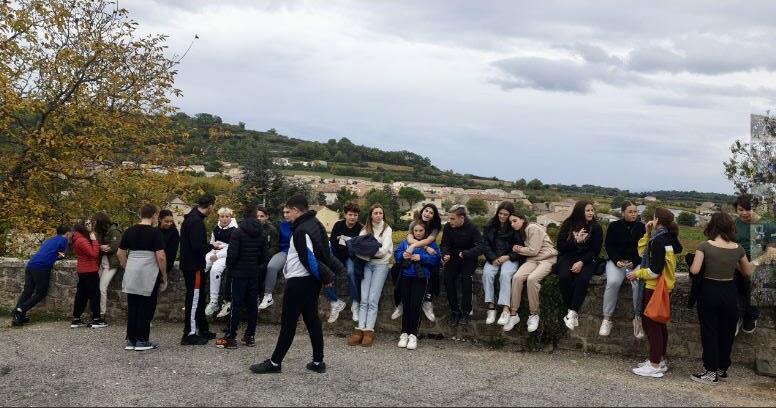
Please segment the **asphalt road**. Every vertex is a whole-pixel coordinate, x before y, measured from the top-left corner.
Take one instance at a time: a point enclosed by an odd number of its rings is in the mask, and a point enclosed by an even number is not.
[[[274,348],[277,326],[260,326],[256,349],[219,350],[215,346],[185,347],[178,345],[181,325],[157,324],[151,336],[162,344],[160,349],[144,353],[123,351],[124,326],[114,326],[104,329],[69,329],[67,322],[38,323],[19,329],[8,328],[8,319],[2,318],[0,326],[0,405],[145,406],[191,405],[240,406],[314,405],[319,406],[502,406],[511,405],[562,406],[676,406],[776,406],[776,381],[755,375],[748,367],[735,366],[730,370],[731,380],[714,388],[690,382],[689,375],[699,368],[699,360],[671,361],[672,369],[663,379],[644,379],[628,372],[635,362],[623,358],[570,352],[541,353],[520,353],[489,349],[449,340],[422,340],[416,351],[397,349],[394,338],[378,337],[376,345],[370,349],[348,347],[342,337],[326,336],[326,360],[330,368],[324,376],[304,370],[312,352],[305,331],[301,328],[279,376],[256,376],[248,371],[249,365],[267,358]]]

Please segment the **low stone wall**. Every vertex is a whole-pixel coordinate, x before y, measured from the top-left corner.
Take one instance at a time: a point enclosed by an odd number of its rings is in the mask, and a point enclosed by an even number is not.
[[[605,283],[604,277],[594,277],[580,316],[580,327],[560,340],[559,347],[566,349],[576,349],[588,352],[619,354],[642,357],[647,354],[647,343],[633,338],[630,311],[631,298],[629,285],[623,285],[613,331],[609,337],[598,337]],[[450,329],[447,324],[448,312],[444,293],[434,302],[438,321],[432,324],[423,318],[422,333],[440,333],[447,337],[454,337],[519,350],[525,349],[527,336],[524,321],[510,333],[503,333],[500,326],[484,324],[486,310],[482,301],[483,294],[479,271],[474,280],[474,317],[470,326]],[[685,308],[690,289],[687,275],[680,275],[672,297],[673,311],[672,321],[669,325],[669,355],[673,357],[701,357],[700,335],[696,311]],[[74,261],[62,261],[57,264],[52,274],[49,296],[31,312],[32,316],[43,314],[68,319],[71,315],[77,280]],[[776,308],[762,308],[757,331],[753,335],[741,334],[737,337],[734,352],[734,361],[752,363],[757,355],[776,356]],[[25,261],[3,257],[0,261],[0,308],[11,310],[23,288]],[[184,314],[182,310],[185,296],[185,286],[180,271],[175,269],[169,273],[170,283],[167,290],[160,295],[156,318],[171,321],[181,321]],[[386,283],[380,305],[377,334],[389,333],[393,336],[400,330],[400,320],[389,320],[393,307],[393,286],[390,279]],[[120,324],[125,315],[126,297],[121,291],[121,274],[117,274],[109,289],[108,314],[110,320]],[[268,310],[260,313],[259,318],[262,323],[279,323],[281,310],[283,282],[281,278],[275,294],[275,305]],[[337,334],[348,334],[354,327],[348,306],[334,325],[324,324],[326,329]],[[348,301],[344,279],[338,279],[338,292]],[[321,296],[321,311],[323,320],[328,310],[325,300]]]

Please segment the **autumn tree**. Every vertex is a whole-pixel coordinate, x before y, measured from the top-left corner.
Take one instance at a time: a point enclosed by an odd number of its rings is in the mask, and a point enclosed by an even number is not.
[[[40,231],[62,222],[91,213],[110,204],[120,205],[112,216],[134,220],[137,209],[144,202],[163,203],[180,179],[169,173],[173,147],[168,115],[174,111],[169,98],[181,94],[174,86],[175,60],[166,57],[165,35],[138,35],[138,24],[129,18],[128,12],[110,1],[70,0],[20,0],[12,2],[0,2],[0,155],[0,217],[15,227]],[[122,165],[123,160],[135,163]],[[122,203],[113,202],[119,196]]]
[[[776,117],[769,112],[765,115],[752,115],[751,122],[751,139],[747,141],[736,140],[731,147],[731,156],[728,161],[724,163],[725,175],[734,185],[738,193],[751,193],[760,197],[768,204],[773,204],[774,197],[776,197]]]

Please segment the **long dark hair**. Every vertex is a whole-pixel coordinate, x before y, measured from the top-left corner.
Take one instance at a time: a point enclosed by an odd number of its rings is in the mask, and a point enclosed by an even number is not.
[[[423,206],[417,214],[415,221],[419,223],[423,223],[426,228],[426,234],[428,235],[432,231],[436,230],[441,232],[441,217],[438,209],[434,203],[428,203],[423,205]],[[428,222],[423,221],[422,214],[426,208],[431,208],[434,214],[431,220]]]
[[[85,238],[91,242],[90,232],[86,226],[86,221],[84,220],[79,220],[74,224],[73,228],[74,232],[81,234]]]
[[[661,207],[655,208],[655,218],[657,218],[659,224],[666,227],[671,235],[677,238],[679,233],[678,226],[674,221],[675,218],[673,213],[671,211]]]
[[[172,217],[173,215],[172,211],[168,209],[163,209],[161,210],[160,210],[158,218],[157,227],[161,227],[162,220],[168,216]],[[173,227],[177,227],[174,221],[173,219]]]
[[[497,209],[495,214],[492,218],[489,224],[491,227],[497,230],[502,229],[502,225],[499,219],[498,213],[502,210],[507,210],[510,216],[515,214],[515,207],[513,203],[508,201],[503,201],[505,202],[500,203]],[[508,220],[507,223],[507,227],[509,223]]]
[[[721,212],[715,212],[712,216],[704,231],[704,234],[708,239],[713,240],[718,236],[719,236],[726,241],[731,242],[736,242],[736,227],[732,218],[727,213]]]
[[[590,233],[590,225],[597,223],[595,218],[590,222],[587,221],[585,215],[586,207],[589,205],[593,205],[593,203],[585,200],[581,200],[576,202],[571,214],[561,225],[561,230],[568,228],[569,234],[568,240],[572,237],[571,233],[586,228]]]
[[[526,229],[529,223],[527,218],[526,215],[519,211],[515,211],[511,216],[513,216],[519,218],[523,220],[523,224],[520,230],[516,231],[523,241],[524,243],[526,239]]]
[[[93,224],[94,230],[98,235],[104,236],[108,231],[112,223],[110,216],[103,212],[97,212],[93,217]]]

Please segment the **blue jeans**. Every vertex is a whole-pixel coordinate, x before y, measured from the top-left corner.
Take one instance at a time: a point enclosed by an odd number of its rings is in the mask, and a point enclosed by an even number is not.
[[[360,302],[360,283],[357,278],[355,274],[355,269],[354,264],[352,259],[348,259],[345,264],[347,270],[348,284],[348,288],[351,301]]]
[[[378,308],[382,290],[389,272],[389,264],[378,264],[370,262],[366,264],[364,271],[364,277],[361,283],[361,300],[359,308],[359,319],[358,328],[364,330],[373,331],[378,315]]]
[[[500,276],[500,280],[499,293],[497,305],[507,306],[510,305],[511,299],[512,278],[518,269],[519,265],[517,262],[507,261],[502,265],[496,266],[488,262],[485,263],[482,277],[485,296],[485,303],[494,303],[495,295],[495,278],[498,273]]]

